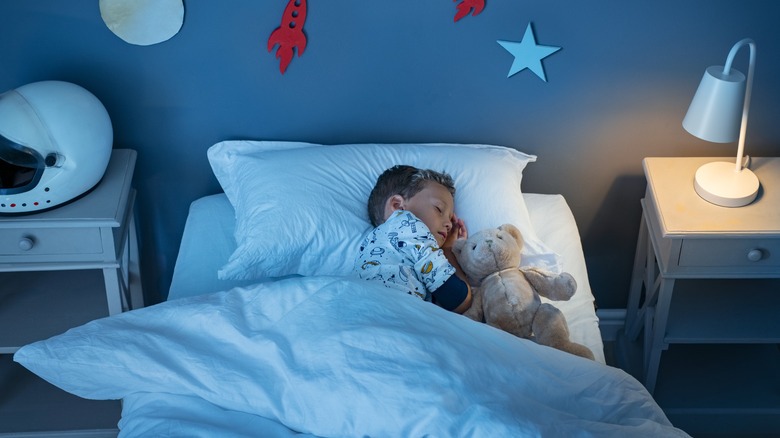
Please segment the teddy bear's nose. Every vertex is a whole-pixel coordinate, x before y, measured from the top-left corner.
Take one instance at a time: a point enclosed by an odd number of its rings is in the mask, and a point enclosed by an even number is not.
[[[493,242],[492,238],[485,241],[485,242],[489,248],[490,247],[491,247]]]

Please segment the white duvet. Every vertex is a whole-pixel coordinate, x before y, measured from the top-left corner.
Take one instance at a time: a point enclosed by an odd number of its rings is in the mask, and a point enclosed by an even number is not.
[[[173,301],[95,321],[58,336],[23,347],[15,354],[15,360],[50,382],[74,394],[91,399],[126,399],[120,433],[125,436],[291,436],[298,432],[319,436],[422,437],[569,437],[688,436],[673,427],[641,384],[623,371],[523,340],[398,292],[360,280],[338,277],[312,277],[291,279]]]

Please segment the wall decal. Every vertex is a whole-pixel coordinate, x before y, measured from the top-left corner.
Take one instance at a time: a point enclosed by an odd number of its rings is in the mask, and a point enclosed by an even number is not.
[[[307,41],[303,28],[306,19],[307,11],[307,0],[289,0],[284,12],[282,19],[281,26],[272,32],[268,40],[268,51],[270,52],[278,43],[279,47],[276,53],[276,58],[280,59],[280,72],[284,74],[293,57],[293,48],[297,48],[297,54],[300,58],[306,47]]]
[[[457,6],[458,11],[454,19],[456,22],[462,18],[468,15],[473,10],[472,16],[475,16],[482,12],[485,6],[485,0],[462,0]],[[458,0],[452,0],[455,1],[460,1]]]
[[[99,6],[101,17],[109,29],[127,43],[144,46],[155,44],[166,41],[178,33],[183,23],[184,7],[182,0],[99,0]]]
[[[281,25],[271,33],[267,43],[267,48],[270,53],[278,45],[276,56],[280,61],[280,71],[283,75],[293,58],[294,49],[298,50],[297,54],[300,58],[306,47],[307,39],[303,29],[307,14],[307,0],[289,0],[282,17]],[[476,16],[482,12],[485,6],[485,0],[452,0],[459,3],[455,6],[458,11],[454,18],[456,22],[468,15]],[[100,0],[102,5],[104,1],[122,2],[122,0]]]
[[[529,23],[521,42],[515,42],[499,40],[497,41],[501,46],[512,54],[515,58],[507,76],[507,78],[527,68],[537,75],[538,77],[547,82],[545,73],[541,60],[561,49],[561,47],[540,45],[537,44],[531,23]]]

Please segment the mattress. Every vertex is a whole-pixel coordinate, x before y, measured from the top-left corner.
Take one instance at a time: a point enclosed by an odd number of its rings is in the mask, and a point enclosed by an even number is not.
[[[234,236],[235,218],[233,208],[223,193],[199,198],[191,204],[174,270],[172,282],[167,299],[171,300],[246,286],[259,282],[256,280],[219,280],[216,273],[226,262],[236,247]],[[594,299],[589,282],[578,229],[572,213],[564,198],[560,195],[534,194],[524,194],[533,225],[540,239],[560,255],[563,263],[563,271],[568,272],[576,279],[578,286],[577,293],[567,302],[551,302],[564,313],[569,327],[571,340],[589,347],[599,362],[605,363],[602,340],[594,305]],[[260,281],[277,281],[277,278],[268,278]]]

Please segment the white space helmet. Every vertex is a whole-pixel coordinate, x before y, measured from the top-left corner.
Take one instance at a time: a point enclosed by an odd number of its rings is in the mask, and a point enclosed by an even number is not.
[[[113,141],[112,125],[107,111],[98,99],[87,90],[74,84],[58,81],[43,81],[25,85],[0,95],[0,213],[21,213],[47,209],[68,201],[86,192],[99,182],[105,171],[110,157]]]

